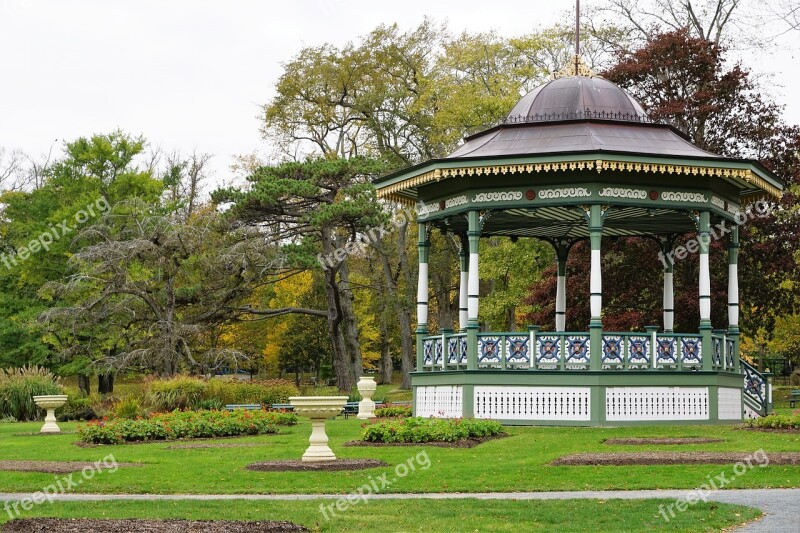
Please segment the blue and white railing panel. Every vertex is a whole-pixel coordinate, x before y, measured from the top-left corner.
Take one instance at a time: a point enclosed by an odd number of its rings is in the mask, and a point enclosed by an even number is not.
[[[536,366],[540,368],[557,368],[561,361],[561,342],[562,336],[552,335],[546,335],[537,336],[536,340],[535,355]]]
[[[588,335],[570,335],[565,337],[565,365],[571,368],[576,368],[576,364],[587,369],[590,362],[591,355]]]
[[[505,337],[505,347],[506,361],[508,365],[517,366],[524,366],[529,367],[531,358],[530,343],[530,335],[510,335]]]
[[[435,339],[428,338],[423,340],[423,365],[427,367],[433,366],[434,362],[434,355],[433,357],[434,349],[434,345]]]
[[[440,337],[434,340],[434,349],[433,347],[434,355],[434,365],[438,365],[440,366],[443,364],[444,356],[443,339]]]
[[[678,361],[677,348],[678,343],[676,338],[665,338],[657,337],[656,344],[656,362],[658,365],[677,366]]]
[[[624,365],[625,351],[623,337],[620,335],[604,335],[602,339],[603,346],[602,351],[602,362],[603,366],[608,368],[622,366]]]
[[[703,361],[702,341],[701,337],[681,337],[681,360],[682,366],[701,366]]]
[[[632,364],[635,367],[646,368],[651,365],[651,359],[652,355],[651,350],[651,336],[635,335],[628,336],[628,360],[629,368]]]
[[[743,360],[739,360],[744,373],[743,396],[746,414],[750,411],[751,418],[754,414],[760,416],[766,416],[769,412],[771,403],[771,388],[767,377]]]
[[[478,366],[490,364],[498,364],[502,363],[500,336],[494,335],[478,335]]]

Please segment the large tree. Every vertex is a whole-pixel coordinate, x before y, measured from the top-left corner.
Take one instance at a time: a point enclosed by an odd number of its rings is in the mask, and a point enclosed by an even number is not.
[[[287,163],[272,167],[262,167],[249,177],[249,186],[247,190],[228,189],[215,191],[211,196],[218,202],[232,202],[230,216],[241,224],[258,229],[265,240],[281,245],[287,256],[289,269],[322,268],[327,302],[326,310],[290,308],[286,312],[326,316],[333,350],[333,363],[340,390],[350,392],[362,370],[361,351],[347,256],[359,249],[359,235],[384,223],[386,218],[376,201],[370,181],[383,167],[379,162],[360,158],[347,159],[315,159],[300,163]],[[275,313],[265,309],[264,314]]]

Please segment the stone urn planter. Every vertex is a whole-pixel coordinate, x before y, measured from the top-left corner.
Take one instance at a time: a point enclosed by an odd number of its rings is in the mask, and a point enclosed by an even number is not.
[[[60,429],[55,416],[54,411],[64,405],[67,401],[68,397],[65,395],[44,395],[40,396],[33,396],[34,401],[38,407],[46,410],[47,414],[45,418],[45,423],[39,432],[43,433],[59,433]]]
[[[377,387],[373,376],[362,376],[358,382],[357,387],[363,399],[359,403],[359,411],[357,417],[359,419],[368,419],[374,417],[375,402],[371,399]]]
[[[312,431],[309,441],[310,445],[301,458],[303,462],[313,462],[332,461],[337,458],[328,445],[328,439],[325,429],[325,420],[341,413],[342,409],[348,400],[348,396],[310,396],[308,397],[290,397],[289,402],[294,408],[294,412],[311,420],[312,426]]]

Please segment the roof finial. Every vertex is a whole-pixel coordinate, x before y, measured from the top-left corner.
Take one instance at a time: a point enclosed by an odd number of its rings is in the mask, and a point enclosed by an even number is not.
[[[580,53],[580,0],[576,0],[575,38],[575,54],[572,60],[572,64],[568,64],[562,69],[552,73],[551,78],[556,79],[564,77],[579,76],[593,77],[597,75],[583,62]]]
[[[580,0],[576,0],[576,10],[575,33],[575,76],[579,75],[579,70],[578,65],[580,54]]]

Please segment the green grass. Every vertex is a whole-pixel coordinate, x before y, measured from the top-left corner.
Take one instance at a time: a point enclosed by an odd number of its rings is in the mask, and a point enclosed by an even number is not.
[[[320,510],[320,504],[329,505],[335,501],[230,501],[94,502],[90,504],[74,502],[39,505],[22,517],[45,516],[72,518],[178,518],[202,520],[218,519],[261,520],[287,520],[304,525],[315,531],[478,531],[511,532],[527,531],[608,532],[651,531],[718,531],[760,517],[762,512],[747,507],[718,503],[698,503],[665,522],[659,512],[659,506],[674,503],[666,500],[584,500],[516,501],[456,499],[450,500],[371,501],[358,504],[325,520]],[[0,523],[8,517],[3,513]]]
[[[471,450],[420,446],[404,447],[342,447],[343,442],[357,439],[360,432],[360,421],[339,419],[327,423],[330,444],[340,458],[380,458],[392,466],[364,471],[346,472],[275,473],[247,471],[243,468],[250,463],[274,459],[298,459],[306,448],[310,431],[309,422],[303,421],[296,427],[282,428],[279,435],[226,439],[221,442],[256,442],[264,446],[233,448],[166,450],[170,443],[106,446],[94,448],[81,448],[74,445],[78,435],[41,436],[16,436],[12,434],[38,431],[40,423],[0,424],[0,458],[22,460],[99,460],[111,452],[118,462],[143,462],[146,466],[103,473],[77,487],[77,492],[131,493],[348,493],[365,483],[370,475],[379,476],[424,450],[431,461],[430,469],[419,469],[387,488],[384,492],[464,492],[562,490],[692,489],[704,482],[708,476],[732,471],[732,466],[719,465],[568,467],[549,467],[549,461],[566,454],[584,452],[651,450],[693,450],[753,452],[762,448],[767,451],[800,451],[800,433],[775,433],[741,430],[726,426],[658,426],[618,428],[510,427],[510,437],[487,442]],[[800,487],[800,466],[771,466],[755,468],[735,478],[728,488]],[[610,437],[699,436],[723,438],[725,442],[685,446],[611,446],[601,443]],[[13,472],[2,472],[0,491],[35,491],[53,482],[52,474]],[[77,423],[62,423],[62,430],[73,431]]]

